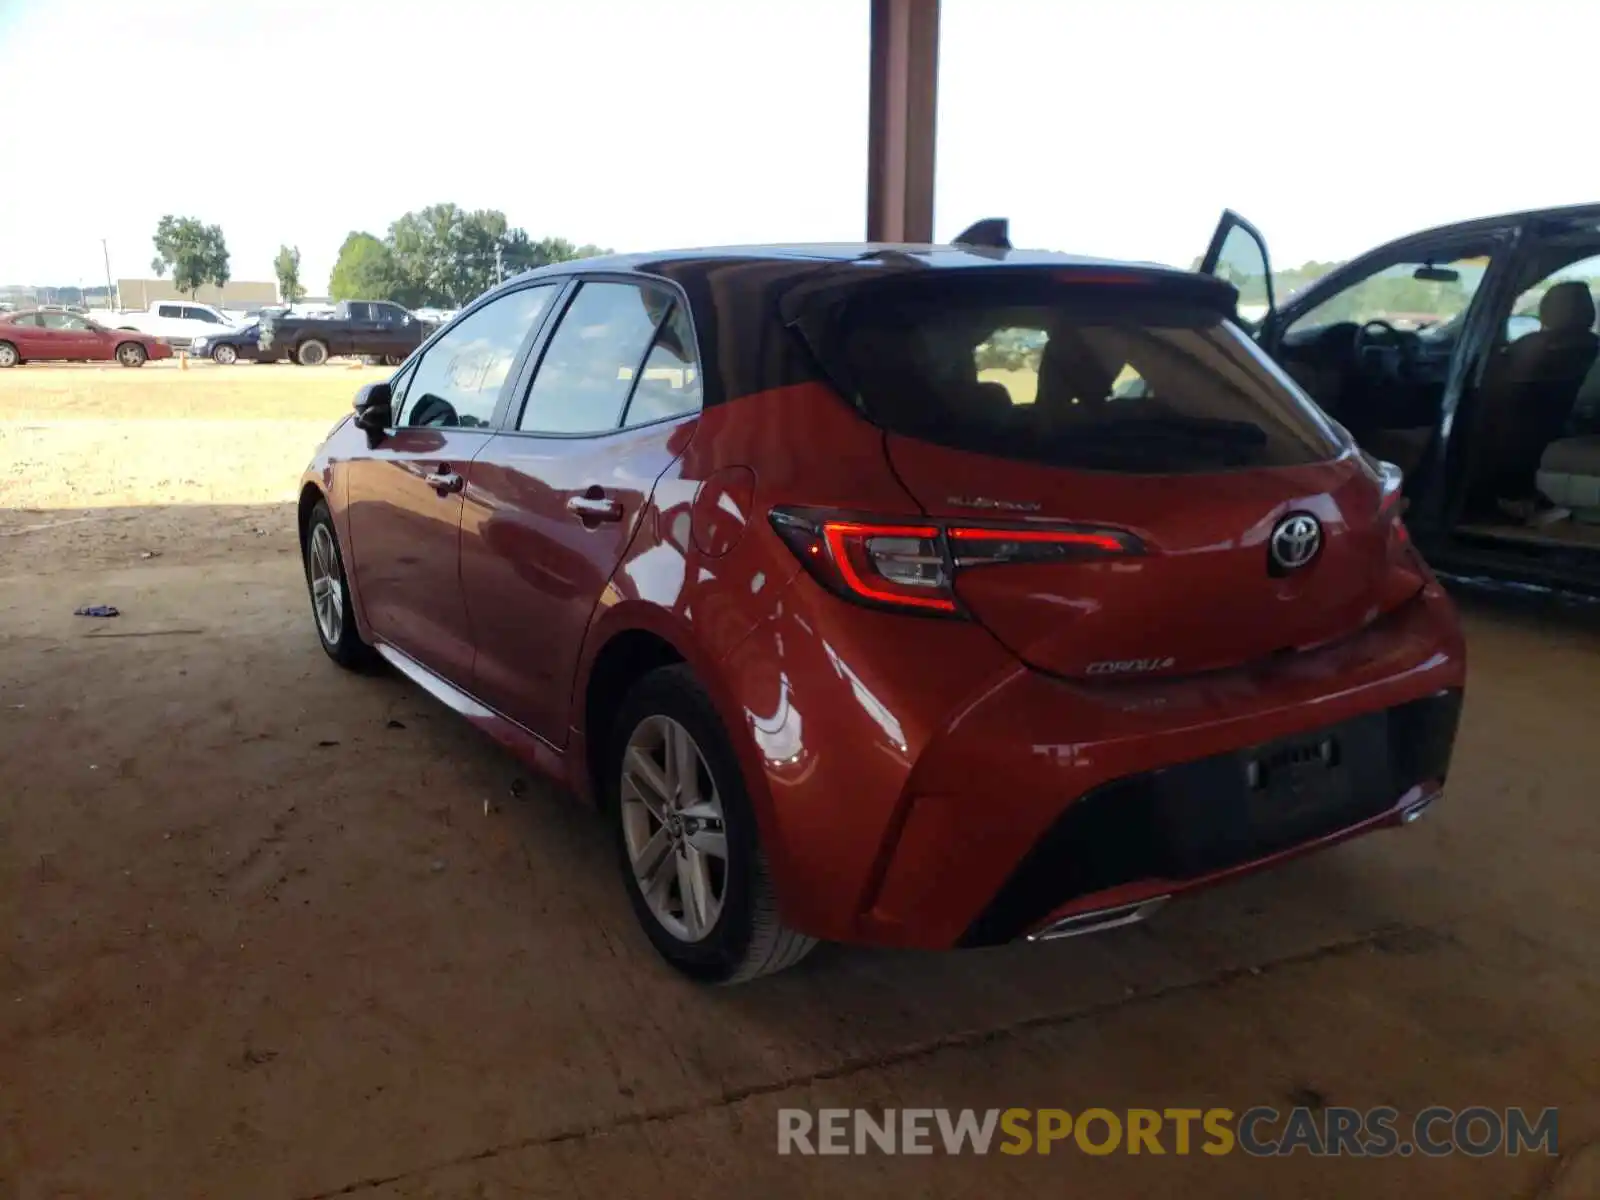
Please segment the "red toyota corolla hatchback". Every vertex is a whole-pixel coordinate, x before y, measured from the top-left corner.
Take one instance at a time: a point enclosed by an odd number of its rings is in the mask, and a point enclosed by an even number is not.
[[[1082,932],[1136,920],[1175,894],[1419,813],[1438,795],[1452,753],[1466,665],[1452,604],[1406,539],[1395,470],[1366,457],[1234,326],[1232,288],[1188,273],[1000,249],[860,245],[712,250],[591,259],[528,273],[486,295],[428,340],[387,383],[368,386],[305,473],[298,517],[316,628],[324,649],[344,666],[378,656],[555,778],[596,799],[613,823],[622,879],[645,932],[669,962],[700,980],[735,982],[796,963],[818,939],[917,947],[969,946]]]

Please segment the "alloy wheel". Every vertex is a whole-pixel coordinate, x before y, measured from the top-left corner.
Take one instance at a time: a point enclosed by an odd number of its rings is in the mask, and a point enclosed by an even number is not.
[[[326,644],[334,646],[339,643],[343,630],[343,593],[337,552],[330,529],[326,524],[319,523],[313,528],[311,540],[311,588],[315,618],[321,635]]]
[[[233,365],[237,359],[237,351],[230,345],[223,344],[216,347],[213,351],[212,357],[221,365]]]
[[[621,762],[620,815],[627,854],[641,893],[650,912],[668,933],[685,942],[699,942],[709,935],[721,915],[729,880],[726,824],[720,794],[700,748],[686,728],[668,716],[654,715],[639,722],[627,741]]]
[[[0,368],[8,368],[16,365],[19,359],[18,352],[9,343],[0,345]]]

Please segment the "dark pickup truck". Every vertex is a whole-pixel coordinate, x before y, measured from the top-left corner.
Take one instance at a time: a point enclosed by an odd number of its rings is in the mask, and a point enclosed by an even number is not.
[[[432,332],[435,326],[421,320],[397,304],[381,301],[340,301],[331,317],[298,316],[293,313],[263,313],[259,323],[258,356],[260,362],[274,362],[285,358],[300,365],[317,366],[338,355],[365,356],[396,366]]]

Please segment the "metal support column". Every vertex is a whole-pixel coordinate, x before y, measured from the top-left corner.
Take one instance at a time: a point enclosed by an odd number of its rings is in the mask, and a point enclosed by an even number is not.
[[[871,27],[867,238],[872,241],[932,242],[933,229],[939,12],[941,0],[871,0]]]

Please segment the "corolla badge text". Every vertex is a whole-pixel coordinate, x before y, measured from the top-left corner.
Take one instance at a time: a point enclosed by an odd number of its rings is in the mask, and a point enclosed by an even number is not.
[[[1174,666],[1176,661],[1173,656],[1122,660],[1104,661],[1088,664],[1085,674],[1102,675],[1150,672],[1169,669]]]

